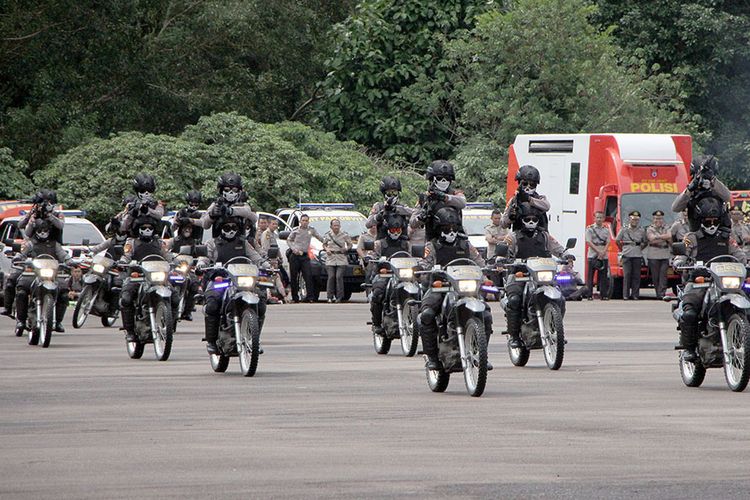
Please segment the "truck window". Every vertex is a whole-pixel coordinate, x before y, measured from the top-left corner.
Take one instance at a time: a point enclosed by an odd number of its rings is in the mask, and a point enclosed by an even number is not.
[[[645,228],[652,223],[652,213],[657,210],[664,211],[664,223],[668,228],[673,223],[677,215],[671,209],[671,205],[678,194],[670,193],[629,193],[622,195],[621,202],[621,212],[624,218],[633,210],[638,210],[641,214],[641,226]]]
[[[572,153],[574,141],[572,140],[533,140],[529,142],[529,153]]]
[[[611,224],[613,234],[617,234],[617,198],[613,196],[606,197],[605,211],[605,218],[612,220]]]
[[[579,194],[580,172],[580,163],[576,162],[571,164],[570,175],[569,190],[569,194]]]

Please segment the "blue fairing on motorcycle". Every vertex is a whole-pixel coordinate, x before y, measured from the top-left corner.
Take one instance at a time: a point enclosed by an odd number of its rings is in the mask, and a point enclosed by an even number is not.
[[[489,293],[494,294],[499,293],[499,289],[495,286],[483,285],[482,287],[481,285],[481,290],[486,293]]]
[[[558,282],[567,282],[572,280],[573,278],[572,276],[568,275],[559,275],[554,279]]]
[[[229,287],[230,283],[228,282],[222,282],[216,283],[216,281],[213,285],[213,288],[216,289],[223,289]]]

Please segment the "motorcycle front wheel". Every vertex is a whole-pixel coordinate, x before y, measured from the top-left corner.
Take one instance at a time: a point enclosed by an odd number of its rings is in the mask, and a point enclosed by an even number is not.
[[[43,298],[42,315],[42,319],[40,329],[40,336],[39,341],[43,348],[49,347],[51,340],[54,324],[55,301],[55,297],[48,294]]]
[[[543,322],[545,330],[546,340],[546,345],[543,349],[545,361],[549,369],[554,370],[558,370],[561,366],[563,361],[565,344],[564,333],[563,316],[560,308],[556,303],[550,302],[544,306],[543,313]]]
[[[510,339],[509,337],[507,347],[508,351],[511,362],[514,366],[521,367],[525,366],[528,363],[530,352],[525,346],[514,348],[510,346]]]
[[[165,300],[159,300],[154,311],[156,330],[153,334],[153,338],[154,352],[157,360],[162,361],[168,360],[171,352],[174,330],[174,324],[172,318],[172,314],[171,305]]]
[[[727,384],[732,391],[737,392],[742,392],[746,387],[750,378],[750,325],[747,318],[744,314],[735,313],[731,315],[727,324],[727,347],[729,351],[728,356],[725,354],[724,371]]]
[[[464,339],[466,358],[467,356],[464,372],[464,378],[466,387],[469,394],[473,397],[477,397],[481,396],[485,388],[487,376],[487,340],[483,322],[475,317],[471,317],[466,323]]]
[[[229,362],[229,357],[221,354],[209,354],[209,359],[211,367],[214,372],[221,373],[225,372],[227,370]]]
[[[706,373],[706,369],[700,361],[694,363],[684,361],[682,355],[680,355],[679,360],[680,372],[683,383],[688,387],[698,387],[703,383]]]
[[[449,384],[450,380],[450,373],[442,370],[430,370],[425,368],[426,375],[429,387],[432,392],[444,392],[447,388]]]
[[[81,292],[75,306],[72,321],[74,328],[78,329],[82,328],[91,311],[96,300],[96,294],[94,294],[91,286],[86,285]]]
[[[381,355],[385,355],[389,352],[391,345],[392,339],[385,337],[384,335],[373,333],[373,345],[376,353]]]
[[[419,335],[416,326],[416,317],[418,313],[416,305],[408,303],[410,299],[406,299],[402,305],[402,317],[404,324],[400,340],[403,354],[407,357],[413,357],[416,353],[419,340]]]
[[[260,347],[260,331],[257,313],[251,309],[246,309],[242,314],[240,324],[240,338],[237,347],[242,376],[251,377],[256,373],[259,357]]]
[[[126,342],[126,348],[128,356],[132,359],[140,359],[144,352],[144,344],[138,341],[130,342]]]
[[[112,327],[115,323],[117,319],[119,312],[120,311],[116,311],[112,316],[104,316],[100,317],[102,326],[107,327]]]

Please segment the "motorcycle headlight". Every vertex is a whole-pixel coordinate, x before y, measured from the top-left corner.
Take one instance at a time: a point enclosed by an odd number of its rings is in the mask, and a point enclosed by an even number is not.
[[[401,279],[412,279],[414,276],[414,272],[413,268],[405,268],[403,269],[399,269],[398,272],[398,277]]]
[[[178,267],[178,271],[184,274],[187,274],[189,270],[189,266],[187,263],[183,262]]]
[[[149,279],[151,282],[158,283],[162,283],[167,280],[166,279],[167,275],[166,272],[160,271],[156,271],[154,272],[150,272],[149,275]]]
[[[105,272],[105,268],[104,267],[102,264],[94,264],[92,268],[93,272],[97,273],[98,274],[102,274]]]
[[[741,285],[741,281],[740,277],[734,276],[726,276],[721,278],[721,284],[722,288],[729,289],[739,289]]]
[[[44,278],[49,279],[53,278],[55,274],[55,270],[54,270],[50,268],[43,268],[39,270],[40,277]]]
[[[237,284],[239,288],[248,289],[250,289],[254,287],[255,283],[255,278],[251,276],[241,276],[237,278]]]
[[[553,281],[554,277],[554,272],[552,271],[540,271],[536,274],[537,278],[537,281],[542,283],[551,282]]]
[[[477,288],[477,280],[458,280],[458,291],[461,293],[472,293],[476,292]]]

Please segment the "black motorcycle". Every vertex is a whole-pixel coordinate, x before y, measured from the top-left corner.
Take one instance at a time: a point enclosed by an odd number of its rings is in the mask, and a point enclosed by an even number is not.
[[[68,277],[59,273],[60,268],[67,268],[52,256],[44,254],[31,259],[27,259],[22,263],[23,267],[22,277],[34,277],[30,288],[27,320],[28,340],[29,345],[40,345],[45,348],[49,347],[51,340],[54,326],[56,322],[56,310],[55,306],[58,298],[59,290],[58,279],[64,279]],[[18,330],[16,335],[20,336]]]
[[[83,287],[79,295],[74,311],[72,320],[74,328],[82,328],[89,315],[100,316],[102,326],[109,327],[114,325],[119,314],[119,303],[117,299],[120,291],[113,285],[119,273],[115,265],[115,261],[108,256],[97,255],[90,261],[81,261],[81,269],[87,271],[83,278]]]

